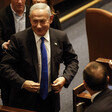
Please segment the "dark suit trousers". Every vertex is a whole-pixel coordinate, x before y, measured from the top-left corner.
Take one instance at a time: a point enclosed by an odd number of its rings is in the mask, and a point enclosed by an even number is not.
[[[47,99],[43,100],[42,99],[39,94],[38,96],[36,97],[38,97],[37,108],[37,112],[56,112],[53,110],[52,101],[52,94],[51,91],[48,95]]]
[[[30,104],[26,104],[24,101],[22,105],[21,103],[20,105],[15,103],[10,105],[10,106],[14,107],[19,108],[30,110],[40,112],[59,112],[59,107],[58,109],[56,105],[59,105],[59,103],[55,102],[54,98],[52,98],[56,96],[54,94],[56,93],[52,92],[50,92],[49,91],[48,96],[44,101],[40,96],[40,94],[36,93],[35,94],[35,98],[30,100],[33,100],[29,102],[31,103]]]

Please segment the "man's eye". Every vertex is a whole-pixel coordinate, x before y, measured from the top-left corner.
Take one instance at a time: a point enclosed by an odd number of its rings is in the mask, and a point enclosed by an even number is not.
[[[35,23],[38,23],[38,21],[36,20],[32,21]]]
[[[46,21],[45,20],[41,20],[40,22],[41,24],[45,24]]]

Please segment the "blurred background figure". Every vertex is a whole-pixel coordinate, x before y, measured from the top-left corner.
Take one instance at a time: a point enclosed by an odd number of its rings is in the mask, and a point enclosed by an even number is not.
[[[4,50],[7,50],[9,45],[11,35],[23,30],[32,25],[30,25],[29,16],[29,9],[25,4],[26,0],[11,0],[10,5],[0,10],[0,60],[1,60]],[[4,80],[4,79],[0,77],[1,94],[3,103],[3,105],[8,105],[9,95],[10,88],[7,84],[6,80]]]
[[[55,11],[55,9],[54,9],[52,0],[31,0],[31,3],[32,5],[38,3],[45,3],[49,5],[51,9],[51,11],[54,16],[53,21],[50,26],[50,27],[61,30],[61,23],[60,23],[58,15]]]

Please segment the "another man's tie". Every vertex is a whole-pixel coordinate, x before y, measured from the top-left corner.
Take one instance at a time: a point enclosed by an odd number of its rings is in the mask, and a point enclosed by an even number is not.
[[[47,55],[46,46],[45,48],[44,39],[46,38],[42,37],[41,38],[42,42],[41,43],[41,57],[42,63],[41,76],[40,90],[40,94],[43,100],[45,100],[48,95],[48,68]]]

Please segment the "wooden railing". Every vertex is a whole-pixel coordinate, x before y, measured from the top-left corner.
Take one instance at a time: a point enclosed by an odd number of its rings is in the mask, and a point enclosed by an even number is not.
[[[91,99],[90,101],[91,97],[90,94],[86,92],[83,92],[86,90],[84,86],[84,83],[81,84],[75,88],[73,88],[73,112],[79,112],[78,109],[77,104],[79,104],[81,102],[86,103],[84,105],[86,106],[83,108],[85,108],[89,105],[91,104]]]
[[[38,111],[33,111],[22,109],[11,107],[0,105],[0,112],[36,112]]]

